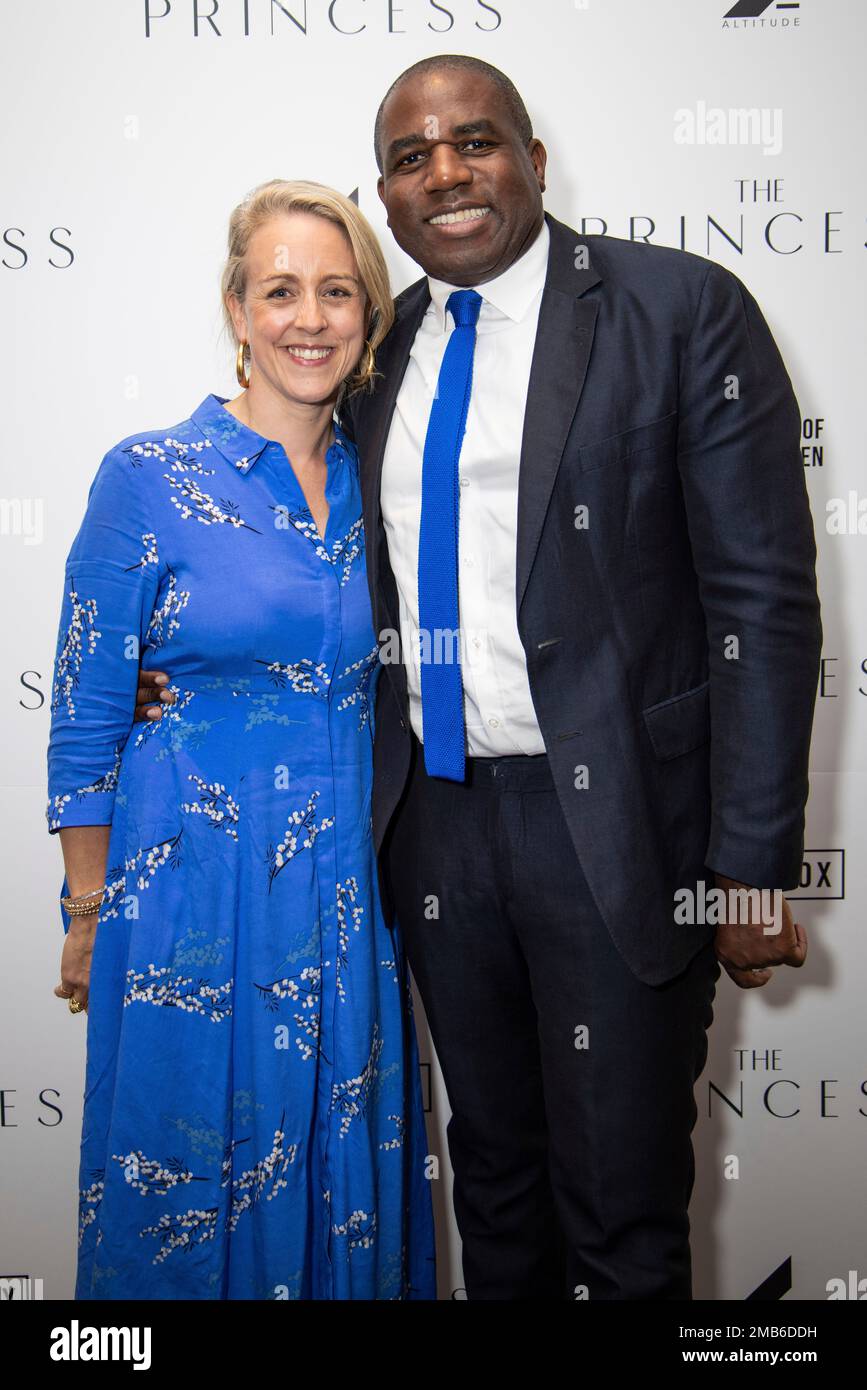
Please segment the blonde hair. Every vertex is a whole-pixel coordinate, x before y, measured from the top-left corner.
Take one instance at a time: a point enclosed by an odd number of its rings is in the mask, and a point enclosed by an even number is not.
[[[350,242],[371,310],[367,335],[372,355],[386,336],[394,321],[394,308],[387,266],[377,237],[366,218],[352,201],[336,190],[312,181],[275,179],[259,185],[233,210],[229,221],[228,254],[221,280],[222,301],[226,326],[236,346],[240,344],[228,306],[228,296],[233,293],[243,303],[246,290],[246,257],[252,234],[273,216],[282,213],[305,212],[318,216],[340,227]],[[365,387],[372,389],[375,371],[371,365],[370,371],[356,371],[342,384],[350,393]]]

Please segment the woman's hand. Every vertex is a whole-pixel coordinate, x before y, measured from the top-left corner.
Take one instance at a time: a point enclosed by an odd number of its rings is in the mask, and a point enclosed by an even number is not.
[[[83,1005],[86,1012],[88,1003],[90,966],[98,916],[97,911],[86,915],[72,918],[65,939],[61,962],[61,984],[55,987],[54,992],[57,997],[67,999],[73,998]]]

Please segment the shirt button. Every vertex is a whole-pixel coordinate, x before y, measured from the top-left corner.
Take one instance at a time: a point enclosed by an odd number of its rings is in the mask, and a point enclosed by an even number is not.
[[[482,644],[479,638],[473,638],[473,645],[476,649],[480,649]]]
[[[460,486],[463,488],[469,486],[469,480],[465,478],[460,478]]]
[[[495,717],[490,717],[487,721],[488,725],[493,728],[498,728],[500,721]]]
[[[472,556],[466,556],[464,560],[465,565],[469,568],[474,567],[474,561]]]

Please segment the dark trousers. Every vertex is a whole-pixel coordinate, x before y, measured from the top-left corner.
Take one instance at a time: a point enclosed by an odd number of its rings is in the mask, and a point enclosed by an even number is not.
[[[657,987],[638,981],[619,954],[591,896],[568,832],[545,756],[470,759],[464,785],[427,777],[421,747],[415,740],[410,782],[390,828],[384,861],[409,961],[423,1001],[452,1110],[448,1136],[467,1296],[471,1299],[691,1299],[688,1205],[695,1175],[691,1134],[697,1115],[693,1088],[706,1060],[715,986],[720,972],[712,942],[698,952],[682,975]]]

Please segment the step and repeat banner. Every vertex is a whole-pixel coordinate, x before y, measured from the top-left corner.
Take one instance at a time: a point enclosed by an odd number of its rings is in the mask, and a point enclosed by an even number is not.
[[[815,517],[825,639],[814,729],[805,859],[793,906],[811,941],[803,970],[779,970],[767,988],[746,993],[720,977],[707,1066],[697,1086],[696,1181],[691,1213],[697,1299],[867,1299],[867,1030],[865,1026],[865,724],[867,720],[867,483],[863,470],[865,273],[864,108],[861,78],[867,15],[863,0],[532,0],[4,0],[0,12],[3,185],[0,193],[3,435],[0,447],[0,561],[2,565],[3,933],[0,1094],[1,1276],[11,1294],[70,1299],[74,1285],[85,1026],[54,995],[63,936],[57,898],[62,878],[60,843],[47,835],[45,759],[54,650],[66,554],[81,519],[90,482],[107,447],[131,433],[185,418],[208,392],[235,395],[234,357],[220,325],[219,283],[229,212],[251,187],[271,177],[316,179],[354,196],[381,236],[397,293],[420,273],[392,242],[377,195],[372,133],[378,101],[400,71],[427,54],[465,52],[495,63],[515,80],[549,156],[546,208],[579,230],[682,247],[730,267],[756,296],[783,351],[801,406],[803,463]],[[445,1135],[449,1105],[417,1006],[438,1228],[440,1298],[464,1298]]]

